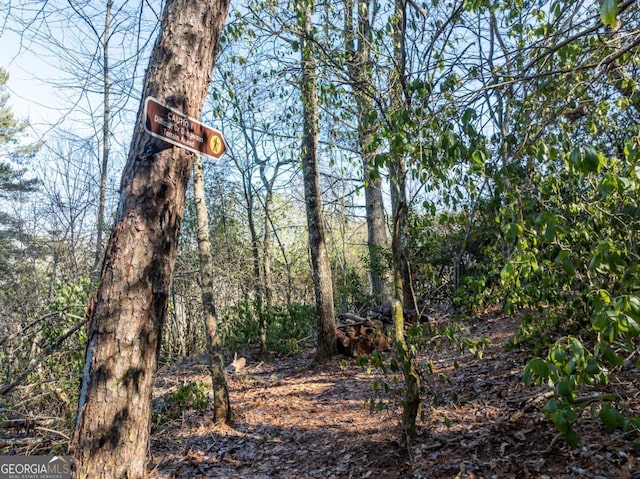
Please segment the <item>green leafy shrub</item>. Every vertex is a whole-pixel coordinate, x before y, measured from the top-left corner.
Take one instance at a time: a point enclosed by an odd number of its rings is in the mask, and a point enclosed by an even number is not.
[[[496,264],[503,262],[499,246],[496,222],[490,218],[492,208],[489,201],[479,200],[478,215],[471,217],[467,212],[412,215],[410,241],[411,256],[414,267],[414,288],[418,296],[428,300],[452,298],[453,303],[460,311],[473,312],[501,300],[501,289],[500,278],[496,271]]]
[[[624,409],[624,393],[614,389],[612,379],[628,369],[640,367],[640,251],[637,240],[640,229],[640,153],[637,140],[625,146],[623,159],[608,158],[590,147],[575,148],[566,155],[564,167],[541,183],[539,202],[544,208],[515,228],[518,242],[512,257],[502,270],[501,277],[509,291],[512,304],[533,306],[536,301],[540,310],[547,309],[554,326],[566,335],[551,344],[545,357],[536,357],[529,361],[524,371],[525,383],[545,383],[553,388],[554,395],[543,410],[571,445],[577,445],[579,440],[574,428],[583,408],[591,406],[592,417],[599,417],[606,426],[638,430],[640,418]],[[540,333],[527,322],[528,334]],[[608,392],[600,391],[608,385]]]
[[[203,381],[197,381],[184,384],[176,391],[165,396],[160,407],[153,412],[152,418],[154,425],[160,425],[165,424],[173,420],[181,418],[184,413],[191,410],[198,411],[202,411],[208,406],[209,402],[208,394],[209,386]]]
[[[71,434],[76,411],[80,381],[84,364],[86,337],[85,309],[89,294],[90,284],[88,277],[80,277],[76,282],[57,285],[54,290],[53,299],[47,307],[40,311],[37,317],[31,318],[11,337],[4,343],[0,357],[0,377],[3,387],[7,387],[10,392],[5,403],[0,405],[0,421],[2,416],[13,419],[26,417],[43,416],[56,418],[55,429]]]
[[[293,303],[289,306],[283,306],[263,307],[262,314],[267,326],[267,349],[284,355],[293,355],[298,354],[311,345],[316,324],[315,310],[313,306]],[[220,328],[224,341],[225,349],[229,352],[235,352],[246,348],[258,347],[260,336],[259,312],[254,301],[247,299],[223,313]]]
[[[58,289],[54,302],[49,306],[50,312],[60,312],[59,321],[44,322],[42,329],[44,344],[53,344],[73,328],[78,328],[76,332],[66,340],[58,350],[46,359],[44,363],[48,371],[56,378],[57,385],[69,398],[74,414],[76,401],[85,360],[85,349],[87,338],[87,326],[80,326],[85,317],[85,308],[89,297],[90,281],[89,277],[82,277],[77,283],[61,285]]]
[[[258,319],[256,304],[250,298],[246,297],[236,305],[223,311],[221,317],[219,326],[225,349],[232,351],[238,351],[245,347],[255,346],[259,344],[260,332],[260,325]]]
[[[300,353],[312,344],[315,335],[316,321],[315,307],[311,305],[305,305],[293,303],[289,307],[283,306],[278,306],[270,308],[266,311],[268,329],[267,342],[268,348],[284,355],[295,355]]]
[[[339,279],[334,292],[334,304],[338,305],[342,305],[343,309],[353,311],[357,311],[365,305],[370,304],[371,296],[366,293],[367,289],[363,283],[361,273],[354,267],[347,267],[343,278]]]

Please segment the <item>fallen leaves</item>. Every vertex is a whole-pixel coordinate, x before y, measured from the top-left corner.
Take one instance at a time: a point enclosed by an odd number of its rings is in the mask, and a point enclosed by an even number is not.
[[[522,366],[528,358],[524,351],[505,352],[504,344],[515,330],[516,324],[505,318],[493,316],[473,324],[468,334],[476,338],[486,337],[491,340],[482,360],[453,347],[444,347],[421,360],[432,365],[433,374],[428,376],[429,391],[423,404],[424,420],[419,423],[419,436],[408,449],[398,446],[400,410],[392,400],[393,390],[386,396],[371,389],[375,381],[385,378],[368,373],[354,361],[309,366],[313,352],[297,358],[278,359],[268,363],[248,364],[242,373],[231,376],[229,382],[234,419],[233,426],[214,426],[205,414],[192,413],[154,431],[149,478],[310,478],[485,478],[639,478],[640,461],[626,438],[605,430],[595,421],[587,420],[581,430],[583,445],[576,449],[569,448],[541,412],[537,398],[546,391],[527,388],[522,384]],[[158,388],[176,383],[173,377],[194,381],[208,379],[197,365],[184,365],[160,370]],[[370,412],[369,401],[374,397],[386,406],[379,412]]]

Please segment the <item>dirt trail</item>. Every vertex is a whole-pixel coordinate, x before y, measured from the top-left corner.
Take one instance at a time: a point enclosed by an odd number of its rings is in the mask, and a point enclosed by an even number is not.
[[[604,431],[598,423],[587,419],[579,429],[584,445],[575,449],[569,448],[541,412],[542,402],[535,402],[542,391],[524,387],[521,380],[522,369],[529,353],[515,351],[505,352],[504,345],[516,329],[514,323],[496,315],[489,315],[482,320],[471,324],[467,333],[470,338],[488,338],[490,343],[481,359],[445,343],[420,360],[432,362],[433,374],[424,377],[428,388],[419,428],[420,434],[408,451],[399,446],[399,413],[391,394],[381,397],[371,390],[374,382],[383,378],[369,373],[352,359],[309,367],[311,352],[297,358],[285,358],[266,363],[249,362],[246,370],[230,377],[230,393],[235,416],[232,426],[217,427],[211,423],[208,412],[185,412],[182,417],[154,430],[151,448],[150,478],[323,478],[550,478],[640,478],[640,460],[631,448],[631,442],[620,433]],[[198,363],[163,368],[158,375],[156,395],[161,395],[191,381],[209,381],[206,370]],[[382,399],[388,408],[371,414],[367,403],[373,398]]]

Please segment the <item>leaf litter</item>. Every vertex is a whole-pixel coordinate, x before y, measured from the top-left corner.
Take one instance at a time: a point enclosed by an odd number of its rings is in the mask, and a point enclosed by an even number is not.
[[[584,416],[576,427],[582,439],[579,448],[569,447],[541,411],[550,388],[526,388],[522,382],[522,369],[532,353],[524,350],[505,350],[505,345],[517,329],[517,323],[497,313],[490,313],[468,323],[468,336],[473,339],[487,338],[490,342],[481,358],[446,342],[417,359],[423,364],[430,363],[432,372],[422,376],[426,389],[417,436],[408,447],[402,445],[400,426],[401,412],[391,376],[369,370],[353,359],[338,359],[325,364],[312,364],[313,350],[296,357],[277,358],[267,361],[249,360],[245,369],[228,377],[234,419],[231,425],[214,425],[211,410],[187,410],[179,418],[153,428],[148,478],[251,478],[325,479],[370,478],[457,478],[461,479],[538,478],[640,479],[640,451],[633,449],[633,440],[622,432],[606,430],[600,422]],[[187,361],[182,364],[162,367],[157,376],[154,400],[188,382],[211,382],[203,361]],[[636,412],[640,411],[640,398],[632,398],[629,404]],[[390,385],[390,392],[373,386],[382,381]],[[372,411],[371,400],[383,407]]]

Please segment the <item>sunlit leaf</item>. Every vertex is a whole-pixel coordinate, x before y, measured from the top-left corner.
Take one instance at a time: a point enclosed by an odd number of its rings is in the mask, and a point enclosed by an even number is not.
[[[618,5],[617,0],[602,0],[600,11],[600,17],[603,24],[611,27],[615,27],[617,23]]]

